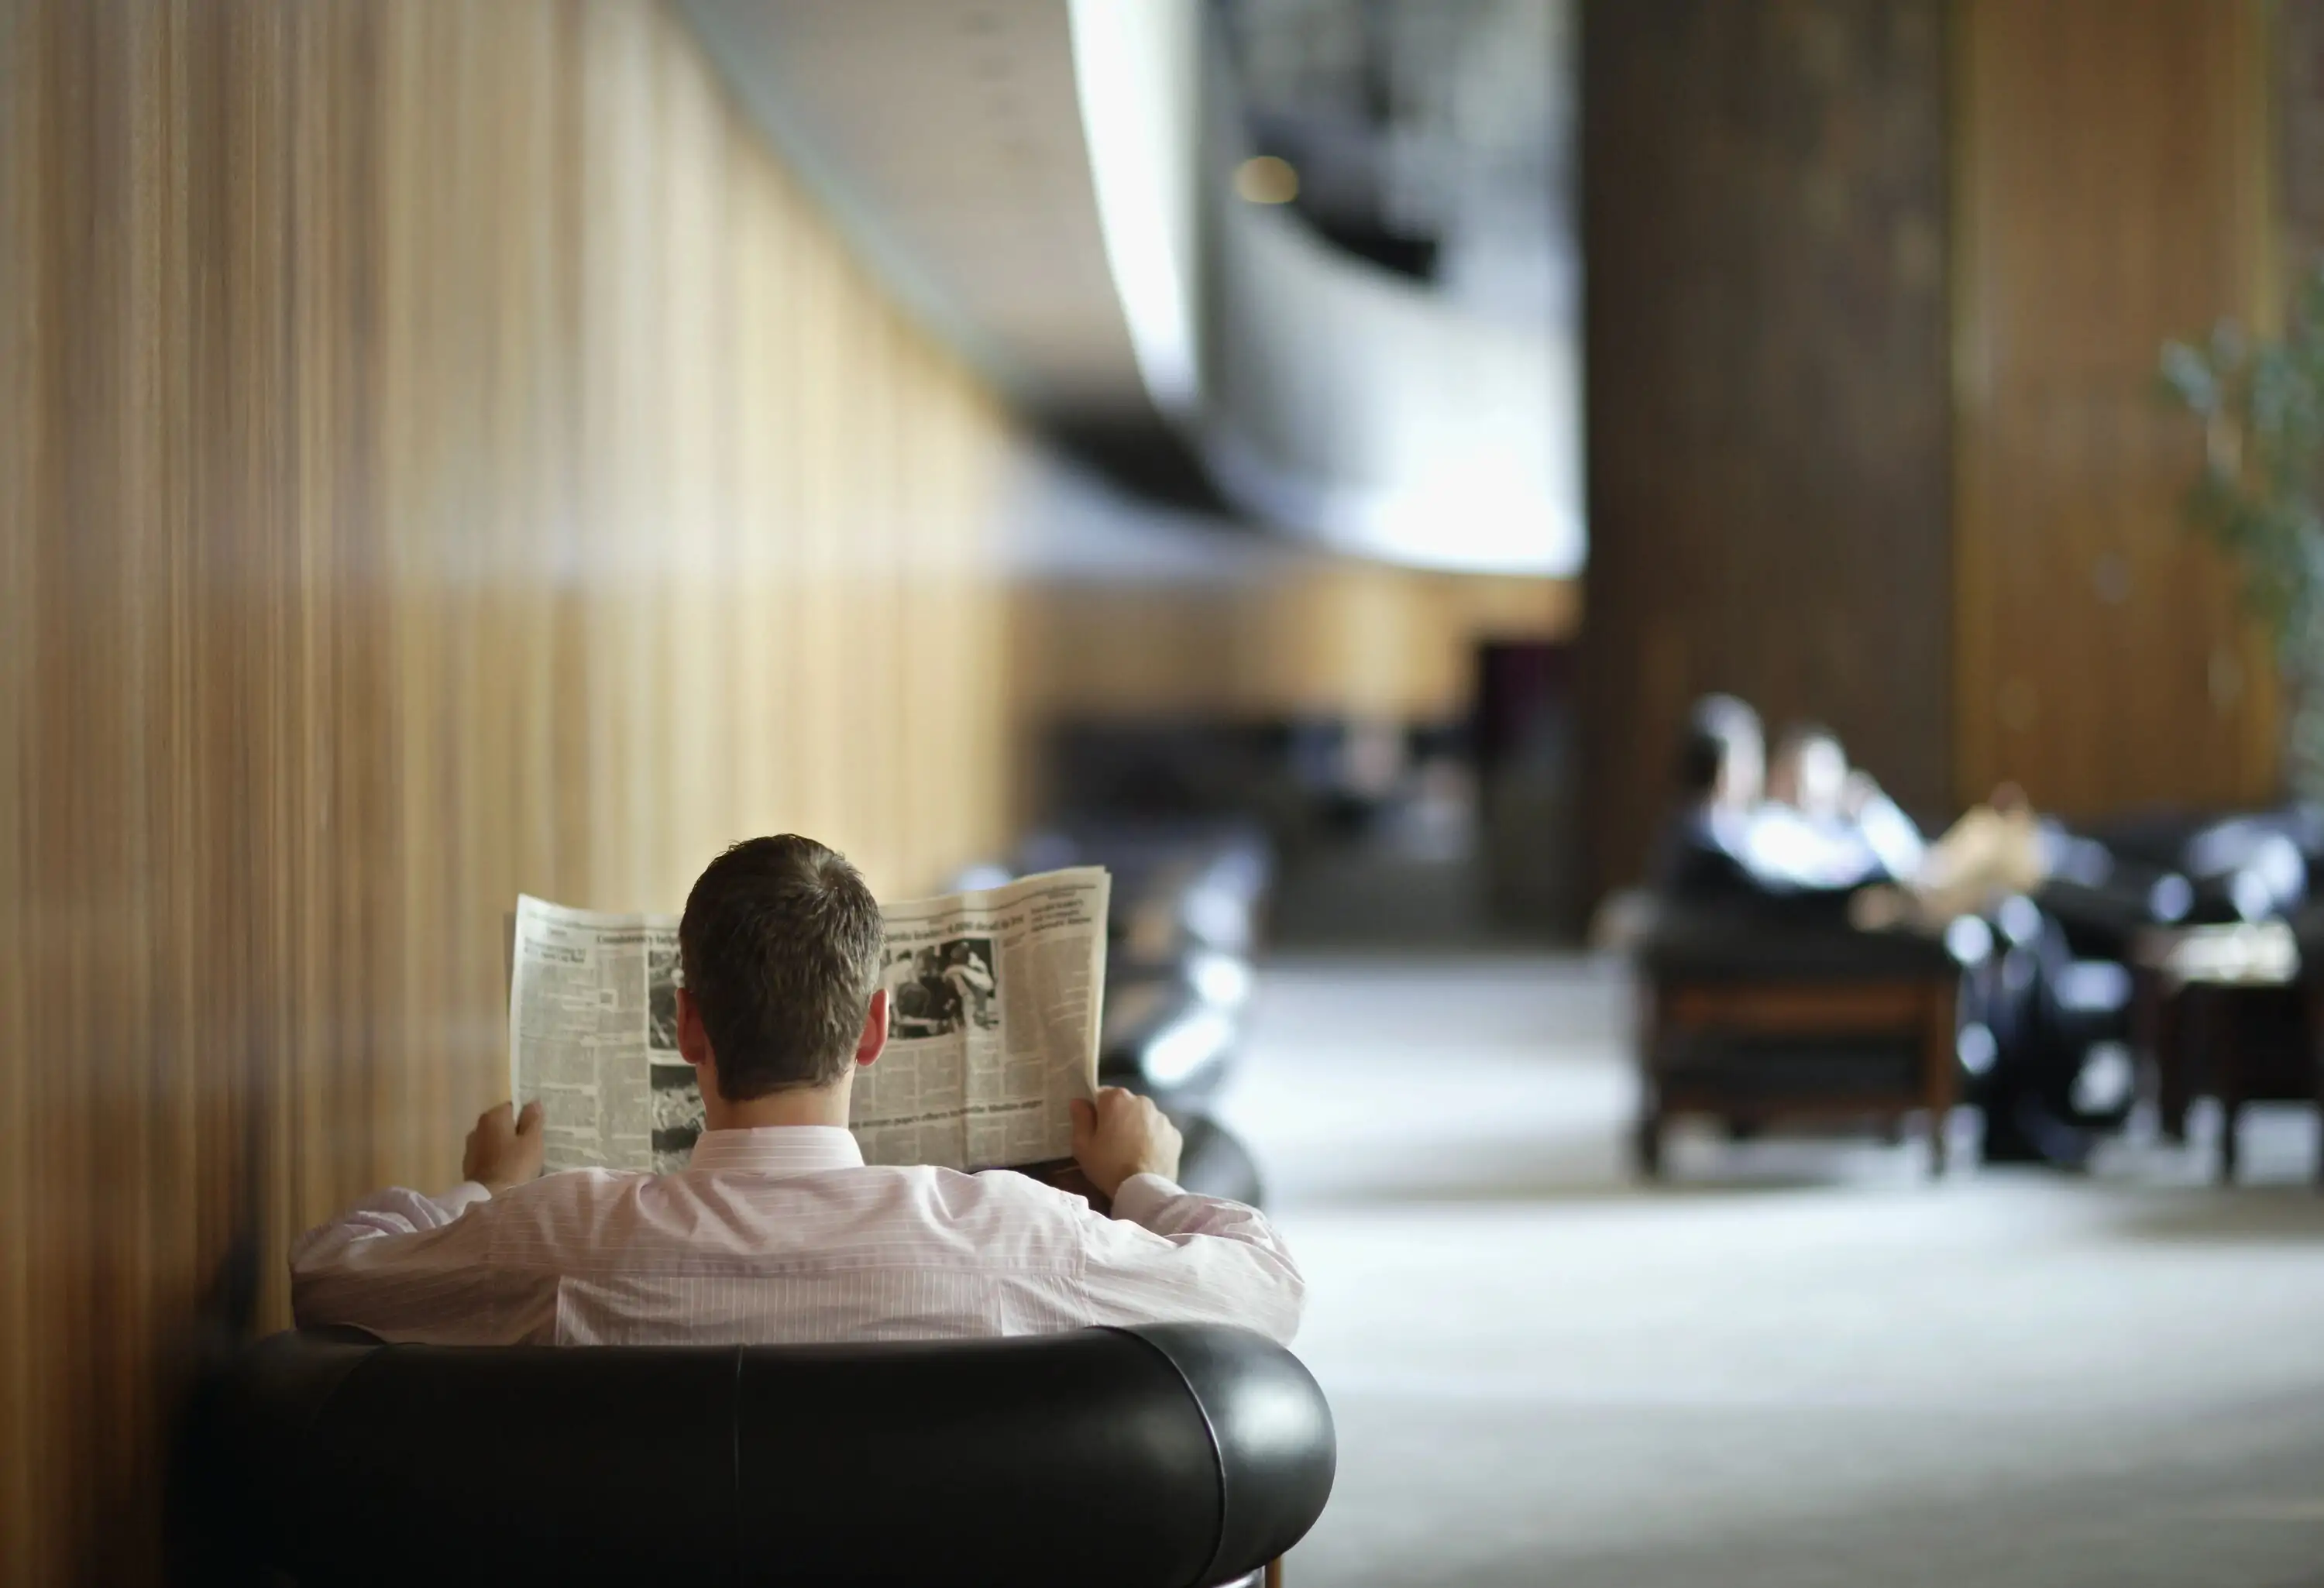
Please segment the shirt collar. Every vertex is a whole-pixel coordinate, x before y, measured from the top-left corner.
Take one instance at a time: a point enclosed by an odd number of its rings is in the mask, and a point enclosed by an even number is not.
[[[777,1126],[706,1131],[696,1140],[688,1167],[692,1169],[779,1176],[797,1175],[863,1166],[860,1146],[849,1129],[831,1126]]]

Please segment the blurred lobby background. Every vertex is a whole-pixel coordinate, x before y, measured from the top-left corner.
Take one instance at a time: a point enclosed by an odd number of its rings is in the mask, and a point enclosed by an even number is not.
[[[520,891],[599,909],[674,910],[706,859],[742,836],[798,830],[846,852],[886,898],[1076,858],[1124,878],[1107,1059],[1204,1125],[1298,1251],[1313,1288],[1302,1351],[1340,1418],[1339,1491],[1286,1570],[1293,1583],[2324,1583],[2324,1249],[2314,1027],[2296,970],[2270,983],[2276,1086],[2236,1120],[2214,1097],[2251,1030],[2228,1018],[2176,1114],[2132,985],[2186,986],[2184,909],[2073,963],[2113,1023],[2089,1043],[2096,1142],[2072,1174],[1980,1162],[1977,1055],[1964,1045],[1950,1176],[1898,1131],[1675,1121],[1657,1180],[1636,1159],[1654,995],[1628,955],[1692,702],[1731,691],[1777,726],[1814,720],[1932,833],[2003,786],[2123,855],[2175,821],[2158,875],[2209,883],[2181,840],[2293,802],[2294,690],[2239,571],[2185,507],[2219,435],[2160,390],[2166,342],[2285,335],[2324,245],[2324,2],[2290,0],[0,0],[0,1578],[10,1583],[162,1581],[170,1431],[206,1336],[286,1325],[289,1238],[376,1185],[452,1183],[466,1124],[507,1091],[506,914]],[[2247,909],[2239,860],[2219,928],[2308,932],[2301,879]]]

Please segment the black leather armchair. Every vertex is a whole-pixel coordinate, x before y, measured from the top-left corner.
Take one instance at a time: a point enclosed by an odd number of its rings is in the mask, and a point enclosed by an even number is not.
[[[1336,1460],[1332,1420],[1320,1390],[1294,1355],[1259,1335],[1229,1328],[1171,1325],[993,1341],[787,1347],[455,1348],[383,1345],[364,1338],[281,1334],[242,1353],[206,1394],[197,1436],[195,1514],[206,1521],[208,1579],[326,1588],[359,1584],[789,1585],[1194,1588],[1233,1581],[1271,1562],[1306,1532],[1328,1498]]]
[[[1649,1178],[1663,1173],[1663,1131],[1669,1117],[1688,1112],[1717,1115],[1733,1130],[1754,1130],[1775,1119],[1884,1117],[1897,1133],[1908,1111],[1924,1112],[1933,1172],[1944,1170],[1946,1122],[1955,1094],[1957,1003],[1962,967],[1942,941],[1911,934],[1855,931],[1838,919],[1816,921],[1748,909],[1663,902],[1635,953],[1640,992],[1637,1047],[1641,1104],[1633,1142],[1636,1165]]]

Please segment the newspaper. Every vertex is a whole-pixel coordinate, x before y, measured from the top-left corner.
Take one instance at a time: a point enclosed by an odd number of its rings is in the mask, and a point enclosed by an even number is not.
[[[1070,1099],[1094,1094],[1110,878],[1102,868],[1084,867],[1028,876],[1001,888],[883,907],[887,933],[881,976],[891,1011],[888,1049],[854,1080],[850,1123],[869,1164],[932,1164],[970,1170],[1056,1161],[1071,1156]],[[677,917],[588,912],[522,895],[513,919],[509,1019],[512,1096],[543,1103],[546,1169],[595,1167],[667,1172],[684,1168],[706,1119],[693,1069],[678,1054],[677,994],[679,980]]]

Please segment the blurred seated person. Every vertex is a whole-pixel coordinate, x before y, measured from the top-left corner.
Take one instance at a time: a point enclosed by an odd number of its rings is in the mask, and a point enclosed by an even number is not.
[[[1766,779],[1766,799],[1837,839],[1850,839],[1867,849],[1886,881],[1900,881],[1919,875],[1929,855],[1929,845],[1916,824],[1899,808],[1868,773],[1851,766],[1838,735],[1818,724],[1795,724],[1784,731],[1770,761]]]
[[[1675,770],[1681,803],[1663,842],[1655,881],[1663,896],[1683,903],[1776,905],[1795,915],[1843,921],[1849,895],[1888,876],[1878,856],[1849,823],[1820,821],[1798,808],[1766,799],[1766,751],[1760,719],[1751,706],[1732,696],[1716,695],[1700,700],[1691,711]]]
[[[1770,763],[1766,781],[1769,800],[1819,833],[1829,845],[1852,844],[1877,870],[1868,881],[1890,885],[1864,888],[1850,902],[1850,919],[1868,929],[1907,921],[1937,929],[1959,916],[1981,913],[2008,895],[2035,893],[2078,841],[2036,817],[2019,789],[2006,783],[1932,843],[1868,772],[1851,766],[1840,741],[1831,730],[1811,723],[1787,728]]]
[[[1869,928],[1907,922],[1939,928],[1956,916],[1980,911],[2006,894],[2034,891],[2051,872],[2054,851],[2066,840],[2037,819],[2018,790],[2006,785],[1932,843],[1868,774],[1851,767],[1836,734],[1817,725],[1789,729],[1769,762],[1757,713],[1733,696],[1705,697],[1692,711],[1677,768],[1683,805],[1665,843],[1657,883],[1667,897],[1700,902],[1716,899],[1778,900],[1841,909],[1854,924]]]
[[[1851,772],[1836,737],[1822,730],[1796,730],[1786,736],[1765,778],[1760,720],[1751,707],[1729,696],[1699,701],[1691,715],[1678,768],[1683,802],[1666,838],[1655,882],[1660,894],[1677,903],[1741,908],[1760,919],[1817,926],[1884,927],[1903,922],[1941,928],[1953,915],[1975,909],[2040,869],[2045,836],[2020,799],[1974,811],[1932,845],[1868,777]],[[2030,906],[2037,939],[1971,966],[1962,989],[1964,1019],[1991,1037],[1993,1051],[1979,1094],[1987,1116],[1985,1159],[2077,1165],[2087,1155],[2088,1137],[2064,1125],[2062,1098],[2079,1062],[2058,1020],[2046,965],[2050,931]]]
[[[2086,1159],[2091,1142],[2071,1098],[2089,1041],[2057,991],[2073,974],[2065,939],[2047,912],[2052,877],[2071,880],[2089,870],[2092,843],[2034,816],[2020,790],[2006,785],[1932,844],[1868,774],[1850,767],[1838,738],[1827,729],[1806,724],[1787,730],[1770,762],[1768,798],[1834,836],[1849,832],[1878,857],[1888,880],[1858,890],[1849,901],[1850,920],[1870,928],[1906,921],[1936,929],[1962,916],[1992,913],[2002,927],[1998,956],[1971,967],[1964,991],[1963,1014],[1990,1037],[1996,1061],[1978,1091],[1987,1114],[1985,1159],[2073,1165]]]

